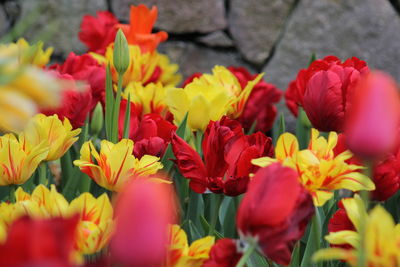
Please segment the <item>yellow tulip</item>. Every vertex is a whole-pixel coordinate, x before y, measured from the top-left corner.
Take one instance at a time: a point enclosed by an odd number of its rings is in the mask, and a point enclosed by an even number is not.
[[[316,129],[312,129],[310,144],[308,148],[303,150],[299,150],[299,145],[295,136],[289,133],[284,133],[279,138],[275,150],[275,158],[265,157],[253,160],[252,163],[263,168],[274,162],[280,162],[285,166],[292,168],[299,172],[300,181],[313,197],[314,205],[321,206],[333,196],[333,190],[342,189],[347,189],[352,191],[367,190],[374,190],[375,186],[371,180],[366,176],[359,172],[364,167],[357,165],[345,163],[353,155],[348,150],[336,156],[333,151],[337,143],[337,134],[334,132],[330,132],[328,140],[321,136]]]
[[[77,135],[81,132],[81,129],[72,130],[72,126],[66,117],[63,122],[59,119],[57,115],[48,116],[41,114],[36,114],[28,124],[24,131],[24,136],[29,143],[36,144],[43,142],[48,146],[49,150],[48,155],[45,160],[50,161],[58,159],[66,153],[66,152],[78,139]]]
[[[175,123],[179,124],[188,113],[188,125],[194,131],[199,130],[204,131],[210,120],[216,121],[220,119],[223,115],[227,115],[233,119],[239,117],[243,110],[249,96],[254,87],[262,77],[262,74],[258,75],[255,79],[247,83],[246,87],[242,88],[237,78],[229,70],[222,66],[217,66],[213,68],[213,74],[204,74],[200,77],[196,78],[183,89],[173,88],[167,89],[166,101],[170,111],[174,115]]]
[[[106,194],[104,194],[98,198],[93,197],[90,193],[84,193],[70,203],[69,204],[62,194],[58,193],[54,185],[49,189],[43,185],[38,185],[31,194],[26,193],[20,186],[15,193],[16,203],[0,203],[0,243],[2,238],[2,227],[6,230],[18,218],[25,215],[36,218],[47,218],[62,217],[67,218],[79,213],[80,219],[77,232],[76,245],[77,251],[82,254],[91,254],[99,251],[109,242],[113,228],[113,210],[110,202]]]
[[[180,82],[181,76],[175,72],[178,70],[178,65],[174,64],[170,64],[168,57],[164,55],[160,54],[155,51],[151,53],[142,53],[139,46],[135,45],[129,45],[129,51],[130,61],[129,66],[123,77],[123,86],[125,87],[132,82],[138,82],[144,85],[154,82],[154,83],[159,82],[164,86],[174,86]],[[114,66],[113,59],[113,44],[107,47],[105,56],[93,53],[90,54],[101,64],[110,64],[111,68],[112,76],[114,83],[118,83],[118,74]]]
[[[15,184],[23,184],[30,178],[42,160],[43,160],[47,157],[49,149],[44,142],[33,145],[28,142],[21,135],[19,140],[12,134],[7,134],[0,137],[0,186]]]
[[[100,154],[95,148],[91,141],[85,142],[82,147],[80,152],[81,156],[79,160],[74,160],[74,165],[78,166],[82,172],[86,173],[90,177],[99,185],[112,191],[120,191],[124,184],[134,177],[154,174],[163,167],[158,157],[148,155],[144,155],[140,160],[134,157],[133,152],[134,144],[132,140],[127,139],[123,139],[116,144],[114,144],[106,140],[101,140]]]
[[[123,98],[127,100],[129,96],[131,102],[135,105],[141,108],[143,114],[153,113],[157,113],[162,115],[166,115],[165,114],[167,110],[167,106],[165,102],[165,94],[166,88],[160,83],[150,83],[145,86],[139,82],[131,82],[125,89],[122,95]]]
[[[30,45],[25,39],[21,38],[15,43],[3,44],[0,45],[0,53],[4,56],[10,56],[17,57],[21,64],[28,64],[35,65],[39,67],[43,67],[50,61],[50,57],[53,51],[52,46],[43,51],[43,42],[40,41],[33,45]]]
[[[110,240],[114,225],[113,218],[113,210],[109,198],[105,193],[96,199],[89,193],[84,193],[72,201],[69,207],[70,214],[78,213],[80,216],[80,221],[78,227],[78,236],[76,245],[79,251],[84,254],[92,254],[101,250]]]
[[[0,84],[0,130],[5,131],[21,131],[30,118],[39,111],[40,108],[54,108],[59,104],[62,95],[60,91],[65,86],[53,75],[36,66],[26,63],[36,63],[35,55],[32,62],[24,62],[23,55],[19,55],[12,48],[9,52],[7,46],[2,46],[0,54],[0,76],[2,76],[2,81]]]
[[[203,238],[194,241],[189,247],[188,243],[187,236],[184,230],[177,225],[170,225],[170,241],[167,266],[170,267],[185,267],[183,266],[200,267],[209,257],[209,253],[211,249],[215,242],[215,238],[212,236],[207,236]]]
[[[317,251],[313,256],[313,261],[330,260],[343,260],[350,264],[350,266],[357,266],[361,239],[359,234],[361,221],[364,221],[366,227],[364,243],[367,266],[376,266],[395,267],[400,265],[400,224],[395,224],[393,219],[389,213],[382,207],[378,205],[367,215],[362,201],[357,194],[354,198],[346,199],[342,201],[348,217],[355,227],[355,231],[348,230],[335,232],[329,234],[325,238],[330,244],[343,245],[350,245],[351,249],[335,248],[328,248]],[[359,214],[361,210],[363,213]]]

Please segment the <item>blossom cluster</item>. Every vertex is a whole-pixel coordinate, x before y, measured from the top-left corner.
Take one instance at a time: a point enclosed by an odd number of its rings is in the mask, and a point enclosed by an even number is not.
[[[351,266],[400,266],[400,144],[399,140],[400,98],[396,81],[386,73],[370,69],[366,61],[353,57],[344,61],[332,55],[316,59],[299,71],[284,93],[263,79],[263,73],[253,74],[239,66],[216,66],[208,73],[195,73],[183,81],[176,64],[158,50],[158,45],[168,39],[165,31],[152,32],[158,13],[157,7],[130,6],[130,22],[124,25],[109,11],[83,16],[78,37],[88,50],[81,56],[71,52],[63,62],[49,64],[53,50],[42,43],[30,44],[22,38],[12,43],[0,44],[0,214],[0,266],[137,266],[162,267],[185,266],[223,267],[240,266],[336,266],[345,263]],[[277,105],[283,97],[289,110],[297,119],[296,132],[287,132],[283,111],[279,121]]]

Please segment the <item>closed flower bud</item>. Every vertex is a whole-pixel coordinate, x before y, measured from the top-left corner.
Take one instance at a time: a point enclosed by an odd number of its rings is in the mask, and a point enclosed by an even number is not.
[[[96,106],[93,112],[92,119],[90,125],[90,127],[92,134],[97,135],[100,133],[103,127],[103,124],[104,118],[102,104],[99,102]]]
[[[113,63],[119,75],[123,75],[125,73],[129,66],[130,61],[129,50],[128,44],[125,36],[122,30],[118,30],[115,40],[114,45]]]

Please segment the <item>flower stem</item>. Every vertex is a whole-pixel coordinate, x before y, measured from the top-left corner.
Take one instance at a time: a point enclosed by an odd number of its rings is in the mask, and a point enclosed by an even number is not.
[[[367,262],[365,243],[366,227],[365,219],[361,219],[363,220],[360,220],[359,232],[360,238],[360,246],[358,252],[358,256],[357,265],[358,267],[362,267],[366,266]],[[364,190],[360,192],[360,196],[363,201],[366,210],[368,213],[369,205],[369,192]],[[373,179],[373,165],[371,162],[367,162],[364,164],[368,167],[365,171],[365,175]],[[359,210],[360,214],[363,214],[364,212],[363,210]]]
[[[255,240],[251,240],[253,241],[249,242],[247,247],[243,255],[240,259],[236,266],[237,267],[244,267],[246,263],[250,257],[251,255],[254,251],[257,245],[257,242]]]
[[[48,180],[47,177],[47,167],[45,162],[43,162],[39,165],[38,169],[39,173],[39,184],[42,184],[47,185]]]
[[[211,199],[211,210],[212,208],[211,215],[211,219],[209,231],[208,235],[214,235],[215,229],[218,219],[220,206],[223,199],[223,195],[219,194],[212,194]]]

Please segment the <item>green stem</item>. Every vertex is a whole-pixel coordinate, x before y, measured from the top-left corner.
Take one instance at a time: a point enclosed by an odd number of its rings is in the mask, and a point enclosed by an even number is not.
[[[42,162],[39,166],[38,168],[39,174],[39,184],[42,184],[47,185],[48,181],[47,176],[47,169],[46,162]]]
[[[223,199],[223,195],[219,194],[212,194],[211,201],[210,206],[211,204],[211,219],[209,231],[208,235],[214,235],[215,229],[218,219],[219,211],[221,203]]]
[[[112,142],[117,143],[118,141],[118,137],[119,127],[118,122],[119,118],[120,106],[122,90],[123,75],[118,75],[118,83],[117,92],[113,108],[112,125],[111,132],[112,130]]]
[[[366,228],[365,219],[361,219],[363,220],[360,220],[359,230],[360,240],[360,247],[358,251],[358,257],[357,266],[360,267],[366,266],[367,262],[365,242]],[[366,210],[368,213],[369,205],[369,192],[364,190],[360,192],[360,196],[363,201]],[[373,176],[373,164],[370,162],[366,162],[367,169],[365,171],[365,175],[373,179],[372,174]],[[364,214],[364,210],[359,210],[360,214]]]
[[[17,186],[17,185],[12,184],[10,185],[9,186],[9,198],[11,203],[15,203],[16,199],[15,197],[15,193]]]
[[[251,255],[254,251],[257,245],[257,242],[253,241],[249,243],[246,249],[244,254],[243,255],[240,259],[236,266],[237,267],[244,267],[246,263],[250,257]]]

